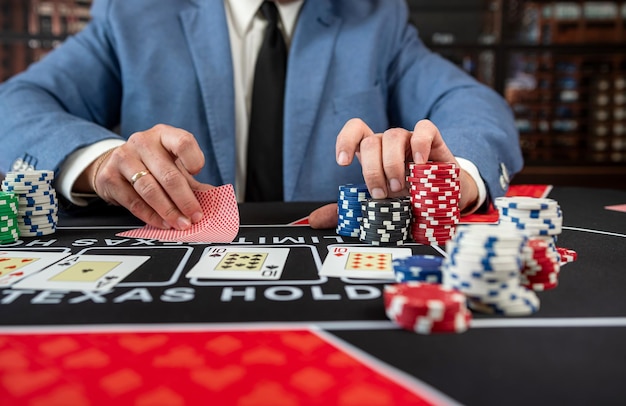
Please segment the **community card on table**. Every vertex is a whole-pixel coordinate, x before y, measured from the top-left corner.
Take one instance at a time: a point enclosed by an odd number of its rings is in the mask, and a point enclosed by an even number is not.
[[[407,257],[412,255],[412,250],[408,248],[382,247],[342,246],[329,246],[329,252],[324,261],[320,274],[324,276],[375,279],[395,279],[392,263],[393,259]]]
[[[0,251],[0,287],[6,287],[16,283],[30,275],[34,274],[52,264],[70,255],[70,253],[52,252],[26,251]]]
[[[19,289],[58,290],[71,291],[105,291],[111,289],[150,258],[149,256],[123,256],[101,255],[73,255],[28,278],[21,281],[12,287]]]
[[[290,248],[259,247],[216,246],[208,250],[195,266],[187,273],[186,277],[191,278],[222,279],[265,280],[279,280],[284,269]]]

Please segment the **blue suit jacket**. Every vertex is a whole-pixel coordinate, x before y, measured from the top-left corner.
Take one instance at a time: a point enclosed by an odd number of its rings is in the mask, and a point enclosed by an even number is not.
[[[223,0],[173,0],[154,2],[135,0],[96,0],[92,9],[92,22],[82,31],[26,71],[0,86],[0,170],[7,171],[14,160],[27,153],[38,159],[38,168],[57,168],[71,151],[100,140],[119,136],[110,130],[116,128],[123,138],[161,122],[185,129],[195,135],[206,156],[206,166],[197,179],[212,184],[235,183],[234,91],[231,55]],[[335,201],[339,184],[363,182],[358,162],[344,169],[335,163],[335,138],[347,119],[361,117],[376,133],[395,126],[411,129],[419,119],[429,118],[439,127],[452,153],[476,163],[492,197],[503,195],[509,183],[505,172],[516,173],[522,165],[518,136],[509,107],[497,93],[480,84],[452,64],[425,48],[408,22],[408,11],[404,0],[309,0],[304,3],[291,43],[286,87],[284,125],[284,198],[288,201]]]

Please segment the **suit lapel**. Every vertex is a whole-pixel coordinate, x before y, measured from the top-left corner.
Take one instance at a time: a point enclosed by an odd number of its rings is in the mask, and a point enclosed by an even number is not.
[[[332,13],[332,5],[330,0],[310,0],[305,2],[301,11],[290,49],[285,99],[285,113],[284,126],[285,144],[284,167],[285,199],[292,201],[306,152],[313,129],[316,116],[320,105],[326,79],[334,50],[335,41],[341,22],[339,18]]]
[[[228,29],[223,1],[205,1],[191,0],[192,6],[180,12],[180,18],[185,32],[197,75],[209,127],[209,137],[215,154],[214,158],[219,169],[221,178],[224,183],[235,184],[235,164],[236,160],[235,145],[235,128],[234,97],[232,63]]]

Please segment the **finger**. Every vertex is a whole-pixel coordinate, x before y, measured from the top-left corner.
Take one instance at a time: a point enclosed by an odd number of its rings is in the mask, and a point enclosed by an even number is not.
[[[197,191],[204,192],[215,188],[215,186],[199,182],[184,168],[180,162],[180,160],[176,160],[176,164],[181,172],[185,177],[190,187],[193,191]]]
[[[172,177],[172,172],[178,174],[178,182],[183,183],[194,201],[199,205],[183,176],[178,170],[173,162],[169,162],[160,155],[168,155],[163,149],[159,142],[155,143],[145,142],[150,139],[149,135],[137,133],[130,137],[127,143],[112,153],[107,168],[113,165],[120,175],[144,201],[146,205],[152,208],[164,221],[167,225],[180,230],[188,229],[191,225],[191,220],[180,212],[177,206],[162,187],[158,178],[163,177],[166,170],[161,166],[165,161],[165,167],[176,168],[164,176]],[[142,205],[125,195],[116,199],[119,203],[133,211],[128,204],[141,208]],[[146,172],[144,176],[139,177],[135,175]],[[117,197],[119,192],[114,192]]]
[[[422,164],[429,160],[440,162],[452,162],[456,163],[456,159],[450,151],[444,141],[438,128],[429,120],[421,120],[416,124],[410,141],[413,161],[418,164]]]
[[[372,130],[360,119],[350,119],[344,126],[337,137],[336,144],[336,161],[341,166],[346,166],[351,164],[355,155],[359,152],[361,141],[365,138],[374,134]]]
[[[337,227],[338,219],[338,208],[337,203],[330,203],[319,208],[313,211],[309,216],[309,224],[311,228],[316,229],[328,229]]]
[[[416,163],[424,163],[428,160],[439,162],[449,162],[454,163],[458,166],[460,166],[454,155],[449,149],[437,127],[431,122],[427,120],[422,120],[416,124],[411,141],[411,146],[414,157]],[[478,191],[477,186],[474,180],[465,170],[461,169],[460,174],[461,196],[459,204],[459,208],[464,211],[468,208],[472,208],[478,198]]]
[[[411,132],[401,128],[395,128],[385,131],[382,137],[382,163],[385,176],[387,180],[388,188],[391,193],[399,193],[404,191],[405,185],[406,168],[407,154],[411,161],[410,152],[411,148],[410,146]]]
[[[375,134],[372,136],[366,137],[362,139],[360,147],[360,158],[364,180],[373,199],[381,199],[386,198],[388,194],[387,181],[384,171],[382,159],[382,134]]]
[[[188,172],[181,159],[174,156],[167,148],[176,143],[172,139],[184,137],[191,134],[179,129],[159,124],[152,129],[142,133],[133,134],[127,144],[136,148],[144,165],[151,173],[160,187],[150,182],[135,183],[141,190],[140,195],[172,226],[179,229],[187,229],[191,223],[195,223],[201,220],[203,216],[202,209],[193,192],[186,176]]]
[[[171,153],[182,165],[189,174],[196,175],[202,169],[205,163],[204,155],[195,137],[190,133],[181,129],[160,124],[153,128],[160,134],[161,142],[165,149]]]
[[[102,164],[97,176],[97,180],[99,193],[102,199],[110,204],[123,206],[127,209],[136,217],[150,225],[159,228],[168,229],[172,227],[150,206],[136,192],[125,177],[120,172],[117,165],[110,163],[116,158],[110,157],[108,161]]]

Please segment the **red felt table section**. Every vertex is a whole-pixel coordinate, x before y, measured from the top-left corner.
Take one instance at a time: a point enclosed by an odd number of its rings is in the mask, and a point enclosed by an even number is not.
[[[419,388],[400,382],[352,353],[346,351],[313,331],[303,330],[273,331],[186,331],[66,333],[0,334],[0,397],[2,405],[153,405],[273,405],[428,405],[436,402],[428,393],[420,393]]]

